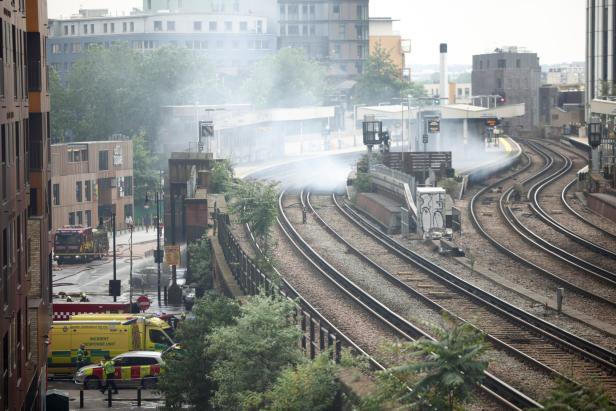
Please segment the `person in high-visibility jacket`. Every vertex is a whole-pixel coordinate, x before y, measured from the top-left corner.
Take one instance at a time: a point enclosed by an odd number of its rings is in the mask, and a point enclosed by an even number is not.
[[[104,394],[107,389],[111,390],[113,387],[113,393],[116,394],[119,392],[115,383],[115,365],[113,361],[107,354],[105,357],[105,361],[103,365],[103,369],[106,377],[106,383],[100,391]]]
[[[89,365],[90,361],[89,357],[89,353],[84,344],[80,344],[80,346],[77,352],[77,369],[79,369],[87,365]]]

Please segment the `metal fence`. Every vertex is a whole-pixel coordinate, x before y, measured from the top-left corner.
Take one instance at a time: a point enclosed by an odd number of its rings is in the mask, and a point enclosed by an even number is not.
[[[243,291],[248,295],[257,295],[262,289],[269,295],[279,294],[293,301],[296,305],[296,313],[295,317],[302,334],[300,344],[305,354],[312,359],[317,355],[324,352],[329,352],[330,358],[337,363],[340,361],[342,345],[348,347],[356,354],[366,356],[375,368],[381,368],[379,364],[328,321],[289,284],[282,278],[275,281],[257,267],[252,260],[243,250],[229,228],[230,221],[227,214],[218,214],[217,226],[218,230],[217,237],[225,257],[234,277]]]

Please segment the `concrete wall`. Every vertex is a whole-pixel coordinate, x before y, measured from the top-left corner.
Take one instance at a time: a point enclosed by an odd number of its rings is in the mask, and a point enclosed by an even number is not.
[[[473,56],[472,88],[475,95],[500,95],[505,97],[507,104],[525,103],[526,107],[526,113],[523,117],[511,119],[504,121],[505,131],[513,135],[533,133],[539,125],[539,90],[541,83],[541,70],[537,54],[524,52],[502,51],[493,53]]]

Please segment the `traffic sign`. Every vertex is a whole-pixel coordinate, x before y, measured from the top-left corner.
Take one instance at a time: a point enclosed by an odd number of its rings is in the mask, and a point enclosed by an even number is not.
[[[430,119],[428,122],[428,129],[430,133],[439,133],[440,131],[440,120],[438,119]]]
[[[498,119],[496,118],[489,118],[487,119],[486,119],[485,123],[487,127],[494,127],[498,125],[499,123]]]
[[[163,263],[163,259],[164,251],[162,250],[154,250],[154,262],[157,263]]]
[[[138,297],[136,301],[139,308],[142,312],[145,312],[150,307],[151,303],[150,299],[145,295],[142,295]]]
[[[169,265],[176,266],[180,264],[180,246],[178,245],[166,245],[165,248],[165,259],[167,264]]]
[[[214,135],[214,125],[212,121],[200,121],[199,123],[200,135],[199,133],[200,138],[206,138],[213,137]]]

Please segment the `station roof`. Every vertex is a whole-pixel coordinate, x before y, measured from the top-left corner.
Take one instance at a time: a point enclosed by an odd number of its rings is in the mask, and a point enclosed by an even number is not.
[[[590,104],[590,112],[595,114],[616,115],[616,101],[605,100],[593,99]]]
[[[473,119],[496,118],[511,118],[525,115],[525,103],[500,106],[493,108],[487,108],[464,104],[453,104],[440,106],[426,107],[425,110],[437,111],[441,111],[441,117],[445,119]],[[417,118],[418,107],[411,107],[399,105],[385,105],[383,106],[359,107],[357,117],[359,119],[366,115],[374,115],[376,120],[400,120],[403,116],[408,119],[409,113],[412,118]]]

